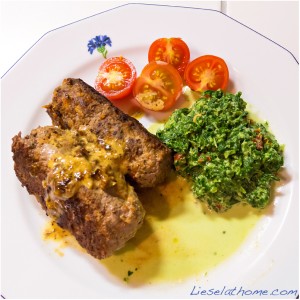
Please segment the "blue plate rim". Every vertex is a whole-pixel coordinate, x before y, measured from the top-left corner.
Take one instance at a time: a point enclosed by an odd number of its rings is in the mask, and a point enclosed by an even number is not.
[[[163,4],[138,3],[126,3],[121,5],[120,5],[92,15],[86,17],[72,22],[61,26],[48,31],[41,36],[29,49],[25,51],[15,63],[1,76],[1,79],[5,77],[5,76],[22,58],[27,53],[40,41],[43,37],[52,32],[71,25],[96,16],[105,13],[121,8],[127,6],[137,6],[135,5],[149,6],[168,7],[175,8],[192,9],[196,10],[211,11],[218,13],[219,13],[250,30],[255,33],[266,39],[279,47],[288,52],[297,64],[299,65],[299,63],[297,59],[294,55],[293,53],[283,46],[271,39],[255,30],[249,26],[248,26],[243,23],[219,10],[207,8],[202,8],[186,6],[175,5]]]

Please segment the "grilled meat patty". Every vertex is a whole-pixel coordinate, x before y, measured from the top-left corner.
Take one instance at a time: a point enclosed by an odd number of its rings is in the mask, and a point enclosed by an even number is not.
[[[100,139],[87,129],[66,130],[53,126],[35,128],[29,135],[22,138],[20,133],[13,138],[12,148],[15,172],[20,181],[27,189],[29,193],[35,196],[47,214],[53,218],[59,226],[71,232],[82,247],[93,256],[99,259],[105,258],[124,245],[126,241],[133,237],[142,223],[144,215],[144,210],[133,188],[125,180],[124,175],[127,171],[128,164],[124,158],[124,145],[110,138]]]
[[[53,124],[65,129],[78,128],[85,126],[100,138],[113,138],[125,144],[125,156],[128,163],[127,175],[140,187],[152,187],[164,181],[171,168],[172,163],[171,152],[158,138],[150,133],[135,119],[125,114],[99,93],[80,79],[73,79],[69,78],[64,80],[61,86],[54,91],[52,102],[47,106],[47,111],[52,119]]]

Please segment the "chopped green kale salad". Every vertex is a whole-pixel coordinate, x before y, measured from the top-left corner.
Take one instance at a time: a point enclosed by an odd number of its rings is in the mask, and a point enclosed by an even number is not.
[[[157,131],[158,138],[174,151],[174,164],[178,173],[189,180],[192,184],[193,193],[199,200],[207,202],[208,206],[215,211],[220,212],[226,211],[235,204],[241,202],[246,203],[256,208],[265,208],[269,202],[272,183],[280,178],[276,175],[284,162],[283,153],[283,147],[278,143],[273,134],[268,131],[267,124],[258,123],[252,120],[245,109],[247,104],[241,97],[241,93],[233,94],[217,91],[204,91],[191,108],[183,108],[174,111],[162,130]]]

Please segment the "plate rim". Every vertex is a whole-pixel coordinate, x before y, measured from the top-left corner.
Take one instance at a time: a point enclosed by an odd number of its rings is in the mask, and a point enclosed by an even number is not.
[[[221,11],[215,9],[187,6],[178,5],[160,4],[153,3],[133,2],[129,2],[111,8],[97,13],[71,22],[50,30],[45,33],[25,51],[11,66],[1,77],[2,80],[18,62],[43,38],[50,33],[60,29],[82,21],[114,10],[127,6],[143,6],[166,7],[176,8],[189,9],[208,11],[211,11],[222,15],[232,20],[242,26],[264,38],[275,45],[281,48],[285,51],[288,52],[295,62],[299,65],[299,62],[293,53],[289,50],[283,46],[267,36],[262,34],[258,31],[238,20],[232,17]]]

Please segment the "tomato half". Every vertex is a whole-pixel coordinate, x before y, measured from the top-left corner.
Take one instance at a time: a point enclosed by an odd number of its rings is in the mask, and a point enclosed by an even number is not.
[[[123,98],[131,93],[136,76],[136,70],[133,64],[127,59],[121,56],[119,57],[113,57],[106,60],[104,62],[99,68],[98,74],[95,83],[95,89],[99,92],[105,96],[110,100],[115,100]]]
[[[186,67],[190,59],[190,51],[186,43],[182,39],[178,38],[161,38],[154,41],[151,45],[148,52],[148,62],[157,61],[162,61],[166,62],[170,64],[177,69],[179,73],[183,76]]]
[[[135,99],[145,108],[154,111],[163,111],[167,110],[174,105],[179,96],[181,95],[183,86],[183,82],[181,77],[177,70],[172,66],[164,62],[152,62],[145,66],[140,75],[136,80],[134,85],[133,92]]]
[[[222,58],[216,56],[210,55],[206,55],[197,58],[189,63],[185,70],[184,77],[186,83],[192,90],[196,91],[215,90],[219,89],[226,90],[228,83],[229,77],[229,73],[228,68],[225,62]]]

